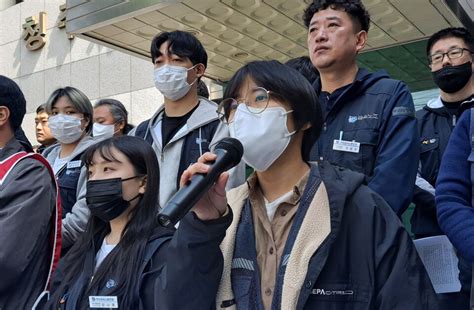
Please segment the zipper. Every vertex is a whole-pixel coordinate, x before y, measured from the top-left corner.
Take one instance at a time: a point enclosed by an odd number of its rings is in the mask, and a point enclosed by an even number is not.
[[[453,115],[452,118],[452,122],[453,128],[456,124],[456,120],[457,122],[456,117],[456,115]]]

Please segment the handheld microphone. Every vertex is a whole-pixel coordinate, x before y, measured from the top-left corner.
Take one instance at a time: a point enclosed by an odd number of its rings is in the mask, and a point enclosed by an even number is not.
[[[195,174],[187,184],[176,192],[158,215],[158,220],[161,225],[167,227],[171,227],[181,220],[199,200],[214,184],[222,172],[226,171],[235,166],[239,163],[243,155],[243,147],[239,140],[232,138],[224,138],[217,144],[213,153],[217,155],[216,159],[211,163],[207,174]]]

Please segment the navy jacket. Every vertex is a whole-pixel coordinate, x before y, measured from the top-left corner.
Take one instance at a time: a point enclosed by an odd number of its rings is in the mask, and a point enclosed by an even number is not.
[[[335,168],[323,161],[318,167],[313,166],[287,239],[277,273],[271,310],[284,309],[311,309],[346,310],[395,309],[432,310],[442,308],[410,237],[393,211],[379,196],[363,184],[364,175],[341,168]],[[225,261],[232,257],[232,264],[224,263],[224,271],[217,301],[217,308],[255,310],[262,309],[259,274],[251,207],[245,195],[234,195],[243,207],[234,207],[233,198],[228,201],[234,211],[234,222],[227,231],[226,238],[221,246]],[[327,208],[321,200],[313,201],[324,183],[328,199]],[[329,232],[325,233],[326,222],[320,219],[328,216]],[[226,289],[230,285],[234,293],[230,300]],[[313,249],[314,240],[321,240],[319,248]],[[229,241],[235,232],[234,247]]]
[[[474,158],[471,153],[470,120],[470,111],[462,114],[452,133],[441,162],[440,168],[436,185],[436,203],[438,219],[441,228],[446,234],[456,249],[460,262],[460,277],[463,291],[469,291],[471,276],[471,264],[474,263],[474,209],[472,203],[472,197],[473,185],[471,179],[471,167]]]
[[[474,209],[471,203],[471,192],[472,188],[470,172],[471,150],[469,133],[470,123],[470,112],[462,113],[462,115],[453,131],[442,160],[436,186],[436,201],[439,224],[461,256],[467,259],[471,262],[474,262]]]
[[[444,106],[439,97],[429,101],[427,105],[415,113],[418,120],[420,139],[420,157],[419,170],[415,190],[413,197],[413,202],[416,206],[411,220],[412,232],[420,237],[445,234],[440,228],[437,219],[434,193],[434,189],[439,171],[441,160],[449,140],[449,138],[458,118],[463,111],[474,104],[474,99],[464,102],[455,115],[451,115]]]
[[[145,261],[142,267],[139,286],[136,291],[140,303],[132,309],[209,309],[213,306],[217,289],[217,285],[221,275],[223,261],[219,245],[224,237],[226,229],[232,220],[232,211],[228,215],[220,219],[205,222],[201,221],[191,212],[180,222],[180,226],[173,235],[173,230],[163,228],[158,225],[153,236],[149,240],[145,252],[151,254],[151,259]],[[121,279],[111,272],[107,276],[104,281],[90,288],[89,287],[95,264],[95,257],[98,249],[103,240],[103,236],[96,243],[96,248],[89,249],[82,273],[69,288],[67,294],[60,296],[54,295],[56,290],[64,278],[64,263],[60,263],[58,269],[53,278],[52,292],[53,296],[45,309],[65,309],[69,310],[84,309],[89,309],[89,296],[112,296],[111,291],[125,279]],[[152,245],[158,241],[162,245],[157,248]],[[87,287],[89,294],[84,294]],[[59,303],[61,299],[65,299],[63,303]]]
[[[324,115],[324,127],[320,138],[313,147],[310,157],[312,161],[324,159],[335,165],[347,168],[365,174],[368,178],[368,186],[383,197],[396,213],[400,215],[407,208],[411,201],[417,171],[419,155],[419,138],[413,102],[409,89],[403,82],[390,79],[388,75],[382,72],[370,73],[364,69],[360,69],[353,83],[340,89],[329,95],[322,93],[320,79],[315,81],[314,86],[319,95]],[[338,151],[333,149],[333,142],[340,139],[347,141],[354,141],[361,144],[358,153]]]

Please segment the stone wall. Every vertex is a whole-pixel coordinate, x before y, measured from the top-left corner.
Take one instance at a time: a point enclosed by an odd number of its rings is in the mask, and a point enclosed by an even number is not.
[[[147,60],[102,46],[77,37],[71,40],[68,39],[65,28],[59,29],[57,25],[59,14],[59,7],[65,0],[28,0],[22,3],[11,6],[0,12],[0,74],[14,79],[24,92],[27,102],[27,114],[23,122],[22,126],[32,144],[36,144],[34,129],[34,120],[36,107],[45,102],[53,90],[59,87],[72,86],[81,90],[91,99],[92,103],[101,98],[112,98],[121,101],[129,112],[129,122],[136,125],[140,122],[150,117],[162,103],[164,97],[154,88],[153,75],[153,67],[151,60]],[[28,50],[22,36],[23,31],[22,26],[28,16],[38,16],[40,11],[47,11],[47,43],[41,50],[33,51]],[[211,90],[223,91],[221,87],[212,85]]]

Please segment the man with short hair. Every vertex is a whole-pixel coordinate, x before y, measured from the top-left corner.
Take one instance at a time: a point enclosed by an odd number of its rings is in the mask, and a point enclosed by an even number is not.
[[[60,236],[60,216],[56,207],[56,189],[53,176],[49,173],[44,158],[36,154],[27,154],[22,146],[15,138],[15,131],[21,126],[26,110],[26,104],[24,96],[17,84],[9,78],[0,75],[0,276],[0,309],[31,309],[35,301],[42,291],[46,289],[49,277],[52,270],[52,254],[60,254],[55,250],[59,247],[51,247],[54,237]],[[59,229],[54,235],[50,235],[53,228]]]
[[[440,96],[430,101],[420,110],[416,114],[418,121],[420,137],[420,161],[413,201],[416,206],[411,220],[412,230],[417,238],[444,234],[438,224],[436,211],[435,196],[435,187],[442,157],[447,146],[450,135],[463,111],[474,106],[474,81],[473,68],[474,38],[466,28],[445,28],[432,35],[428,41],[426,51],[434,81],[440,90]]]
[[[159,203],[160,207],[164,207],[166,203],[179,188],[179,180],[183,171],[203,154],[213,149],[216,143],[229,135],[228,130],[220,121],[216,112],[218,106],[213,102],[203,97],[198,97],[198,83],[204,75],[207,65],[207,53],[199,40],[190,33],[181,31],[162,32],[152,40],[151,47],[152,60],[155,67],[154,76],[156,88],[164,95],[164,104],[160,107],[152,118],[143,122],[128,134],[142,137],[152,145],[156,153],[160,167],[160,184]],[[242,184],[245,179],[244,165],[242,164],[233,169],[230,187]]]
[[[44,150],[44,149],[53,144],[56,143],[56,139],[54,138],[48,125],[49,116],[45,109],[45,105],[43,104],[36,109],[35,125],[36,138],[40,145],[36,152],[41,154]]]
[[[364,69],[359,69],[356,60],[357,55],[366,45],[370,20],[370,16],[360,0],[314,0],[304,12],[304,22],[308,29],[308,39],[309,55],[313,64],[320,73],[320,78],[313,84],[318,94],[323,109],[324,119],[322,136],[314,145],[311,155],[311,160],[327,160],[331,163],[363,173],[368,177],[368,186],[383,197],[397,214],[401,215],[411,202],[417,167],[419,152],[417,125],[412,97],[406,85],[400,81],[390,79],[385,72],[370,73]]]

